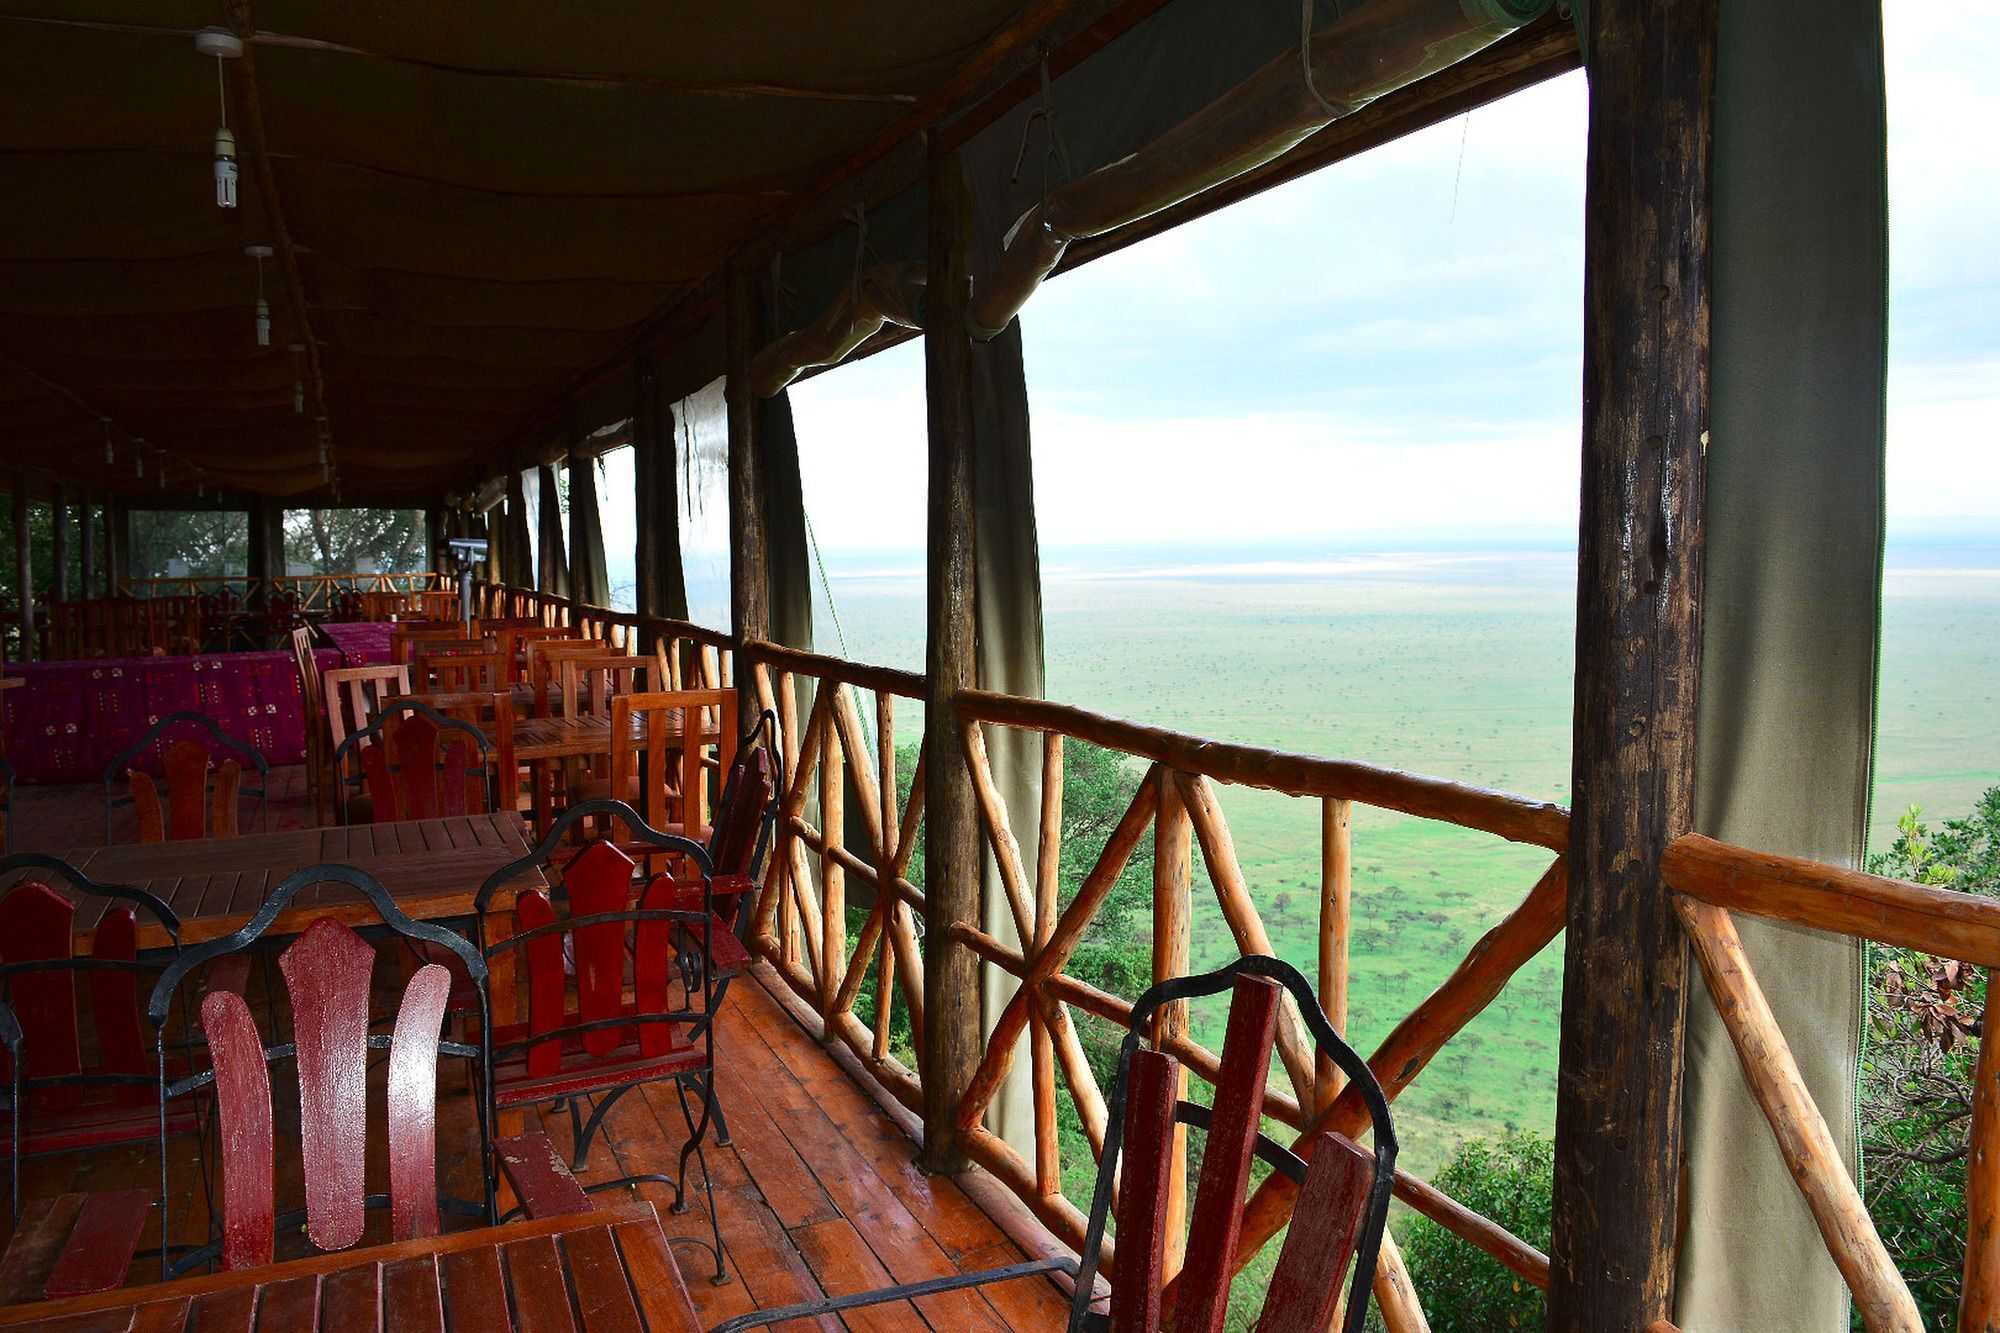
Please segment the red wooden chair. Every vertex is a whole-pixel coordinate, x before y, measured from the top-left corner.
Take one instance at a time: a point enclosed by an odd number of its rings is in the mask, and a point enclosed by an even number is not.
[[[106,842],[112,842],[114,811],[128,805],[134,808],[140,842],[236,836],[241,830],[240,803],[246,797],[256,802],[262,827],[268,832],[269,764],[257,750],[227,735],[215,721],[201,713],[182,711],[161,716],[139,741],[114,757],[105,772]],[[166,785],[166,800],[163,805],[158,782],[131,763],[150,751],[161,755]],[[256,786],[244,787],[241,776],[246,766],[256,772]],[[170,743],[165,740],[171,731],[189,732]],[[211,762],[218,749],[227,755],[219,765]],[[127,794],[116,794],[121,782]]]
[[[710,1333],[725,1333],[1038,1274],[1061,1271],[1075,1278],[1070,1332],[1149,1333],[1168,1326],[1180,1333],[1220,1333],[1225,1324],[1251,1161],[1256,1156],[1300,1185],[1300,1194],[1256,1327],[1259,1333],[1319,1333],[1331,1326],[1345,1290],[1357,1295],[1345,1307],[1345,1333],[1360,1333],[1366,1322],[1368,1299],[1393,1184],[1397,1145],[1386,1099],[1366,1063],[1331,1026],[1303,976],[1288,964],[1265,955],[1248,955],[1215,972],[1160,983],[1139,998],[1121,1052],[1081,1259],[1052,1258],[757,1312],[721,1323]],[[1262,1110],[1283,995],[1292,993],[1318,1048],[1341,1068],[1370,1113],[1375,1150],[1369,1153],[1342,1136],[1323,1131],[1307,1139],[1303,1158],[1261,1132]],[[1142,1048],[1143,1034],[1161,1006],[1226,991],[1233,992],[1227,1032],[1211,1108],[1180,1099],[1180,1062],[1163,1052]],[[1190,1242],[1171,1310],[1163,1310],[1162,1275],[1168,1236],[1167,1185],[1176,1126],[1186,1124],[1206,1131],[1199,1184],[1187,1226]],[[1117,1209],[1117,1280],[1111,1287],[1108,1318],[1093,1311],[1099,1257],[1121,1164]]]
[[[167,1277],[216,1259],[228,1270],[272,1262],[275,1236],[300,1231],[317,1252],[349,1248],[363,1239],[367,1209],[386,1205],[396,1241],[436,1235],[446,1213],[491,1221],[495,1205],[490,1117],[480,1117],[481,1199],[450,1198],[440,1192],[434,1130],[439,1057],[466,1059],[483,1087],[486,1064],[482,1047],[439,1038],[450,986],[448,970],[432,963],[418,969],[402,992],[392,1035],[370,1032],[370,993],[377,952],[348,926],[328,916],[315,921],[279,955],[292,1029],[266,1043],[241,995],[211,991],[199,1008],[212,1067],[165,1085],[161,1104],[169,1107],[212,1086],[220,1139],[221,1225],[208,1244],[164,1269]],[[244,955],[300,893],[339,885],[371,902],[383,929],[445,955],[473,981],[481,1017],[486,1018],[486,967],[475,946],[448,928],[408,918],[378,881],[354,867],[324,865],[298,870],[273,889],[257,915],[236,934],[187,949],[164,971],[149,1000],[148,1016],[162,1024],[182,976],[219,958]],[[276,1198],[271,1062],[292,1062],[297,1079],[303,1200]],[[384,1114],[388,1145],[388,1190],[369,1192],[365,1169],[369,1118],[366,1068],[371,1049],[389,1052]]]
[[[365,785],[373,822],[380,823],[461,815],[495,809],[491,767],[494,743],[478,726],[446,715],[412,698],[388,699],[370,724],[347,736],[334,751],[333,764],[338,787],[344,796]],[[342,801],[342,824],[353,822],[354,801]]]
[[[23,1201],[22,1165],[31,1156],[152,1141],[200,1131],[199,1108],[192,1100],[161,1117],[160,1076],[143,1029],[140,988],[169,967],[169,951],[142,958],[138,946],[141,918],[177,943],[180,923],[165,903],[141,889],[96,883],[59,859],[29,852],[0,859],[0,881],[25,873],[0,899],[0,1045],[4,1045],[8,1089],[0,1109],[7,1121],[14,1235],[0,1269],[7,1279],[0,1301],[64,1297],[111,1289],[123,1282],[153,1203],[151,1191],[132,1190]],[[205,974],[210,989],[242,988],[247,969],[234,967]],[[75,949],[84,934],[91,938],[87,953]]]
[[[519,959],[527,990],[527,1021],[491,1032],[493,1113],[558,1102],[570,1112],[574,1170],[586,1170],[590,1146],[608,1111],[626,1092],[650,1083],[672,1082],[689,1132],[674,1175],[638,1174],[592,1185],[592,1191],[649,1181],[675,1186],[674,1212],[687,1211],[686,1174],[690,1157],[700,1165],[711,1225],[716,1283],[727,1281],[713,1191],[703,1148],[714,1114],[714,965],[709,950],[713,909],[707,850],[695,841],[650,829],[630,806],[613,800],[573,804],[530,853],[488,876],[475,899],[477,935],[488,967],[503,956]],[[672,876],[642,877],[634,859],[606,838],[595,839],[565,862],[557,856],[573,825],[600,817],[622,824],[627,844],[682,858],[701,875],[701,893],[691,911],[673,905],[687,900]],[[512,912],[512,931],[503,937],[487,927],[495,912]],[[555,887],[547,893],[529,879],[537,871]]]

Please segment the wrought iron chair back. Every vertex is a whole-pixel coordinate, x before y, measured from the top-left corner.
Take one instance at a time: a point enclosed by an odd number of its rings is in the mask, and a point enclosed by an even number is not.
[[[139,779],[150,785],[150,777],[131,767],[133,761],[157,746],[166,733],[178,727],[191,727],[206,735],[203,751],[204,760],[213,752],[208,743],[222,748],[230,756],[214,771],[216,788],[210,791],[210,765],[204,761],[199,772],[203,788],[199,794],[177,789],[176,783],[194,781],[192,766],[184,778],[169,769],[169,805],[176,811],[165,834],[170,837],[202,836],[186,832],[188,819],[221,818],[221,811],[211,813],[212,798],[234,781],[238,782],[230,813],[234,813],[236,802],[248,797],[256,802],[261,830],[269,830],[269,763],[254,747],[229,736],[216,721],[202,713],[178,710],[160,717],[139,740],[113,757],[105,772],[105,840],[112,841],[114,811],[139,803],[133,789]],[[255,787],[240,786],[240,773],[251,770],[258,776]],[[120,796],[115,788],[122,778],[127,782],[127,792]],[[234,780],[227,770],[230,764],[236,765]]]

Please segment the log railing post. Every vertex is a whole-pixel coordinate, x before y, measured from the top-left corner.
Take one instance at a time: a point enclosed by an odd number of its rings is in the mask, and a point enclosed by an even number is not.
[[[765,485],[757,429],[759,413],[750,382],[749,363],[761,339],[760,303],[754,274],[732,268],[727,277],[725,395],[727,415],[732,630],[736,644],[769,638],[768,538],[765,502]],[[739,715],[747,720],[756,716],[757,706],[751,672],[740,677]]]
[[[1959,1327],[1964,1330],[1990,1329],[2000,1325],[2000,1030],[1983,1024],[1975,1073],[1966,1178],[1967,1241]],[[1990,1005],[1993,994],[1990,968],[1986,980]]]
[[[58,483],[53,490],[51,509],[52,555],[50,585],[50,598],[52,603],[67,602],[71,597],[68,571],[70,540],[68,525],[71,511],[68,501],[68,488]]]
[[[1174,770],[1162,768],[1158,773],[1159,797],[1155,828],[1155,858],[1153,870],[1153,925],[1152,978],[1155,984],[1188,974],[1190,963],[1191,867],[1191,823]],[[1171,1280],[1181,1268],[1185,1248],[1187,1136],[1186,1125],[1175,1125],[1169,1164],[1164,1278]],[[1163,1005],[1155,1014],[1151,1039],[1156,1050],[1188,1035],[1189,1007],[1185,1000]],[[1177,1097],[1186,1098],[1189,1088],[1184,1061],[1178,1073]]]
[[[1338,798],[1321,799],[1322,872],[1318,977],[1319,1001],[1336,1031],[1347,1034],[1352,853],[1351,844],[1352,802]],[[1329,1108],[1337,1097],[1345,1080],[1330,1057],[1322,1054],[1317,1059],[1315,1099],[1319,1112]]]
[[[978,816],[955,706],[955,695],[975,683],[971,349],[964,318],[969,295],[966,257],[971,204],[958,159],[932,137],[929,150],[928,316],[925,330],[928,449],[925,886],[925,1022],[922,1059],[925,1135],[921,1164],[931,1172],[956,1173],[970,1165],[954,1124],[957,1108],[979,1062],[982,1044],[979,962],[969,950],[953,945],[952,925],[980,923],[981,875]]]
[[[1709,326],[1708,258],[1710,119],[1714,53],[1715,0],[1596,0],[1590,5],[1582,467],[1568,911],[1557,1106],[1550,1328],[1640,1328],[1672,1314],[1681,1138],[1682,1053],[1688,952],[1662,878],[1660,858],[1670,840],[1691,828],[1700,625]]]

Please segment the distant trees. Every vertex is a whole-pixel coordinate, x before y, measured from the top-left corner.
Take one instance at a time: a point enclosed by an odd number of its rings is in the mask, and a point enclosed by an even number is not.
[[[342,508],[330,509],[287,510],[284,518],[286,562],[308,565],[314,573],[345,574],[372,566],[377,571],[387,573],[419,572],[428,568],[428,547],[424,511],[411,509]]]
[[[1431,1326],[1438,1333],[1541,1328],[1547,1323],[1543,1294],[1486,1255],[1421,1215],[1411,1219],[1401,1238],[1404,1257]],[[1529,1131],[1509,1131],[1496,1142],[1474,1140],[1461,1145],[1433,1183],[1446,1194],[1545,1252],[1551,1239],[1553,1149],[1551,1140]]]

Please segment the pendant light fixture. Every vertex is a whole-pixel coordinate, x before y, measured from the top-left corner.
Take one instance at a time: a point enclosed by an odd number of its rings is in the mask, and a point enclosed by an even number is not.
[[[264,244],[254,244],[245,247],[245,253],[256,261],[258,280],[258,294],[255,310],[256,341],[258,346],[269,346],[271,335],[271,322],[269,306],[265,298],[262,264],[264,259],[269,257],[274,253],[271,246]]]
[[[115,464],[115,450],[111,420],[107,418],[100,418],[105,428],[105,463],[107,467]]]
[[[144,450],[145,442],[143,438],[135,438],[134,442],[135,448],[134,452],[135,474],[137,478],[144,479]]]
[[[222,60],[241,58],[244,48],[240,38],[224,29],[210,27],[195,34],[194,41],[197,52],[216,59],[221,122],[214,138],[213,168],[216,205],[221,208],[234,209],[238,202],[238,170],[235,137],[227,126],[226,87]]]
[[[293,410],[295,414],[303,415],[305,408],[305,399],[302,374],[299,364],[300,357],[305,349],[303,343],[295,342],[290,344],[288,349],[294,361]]]

